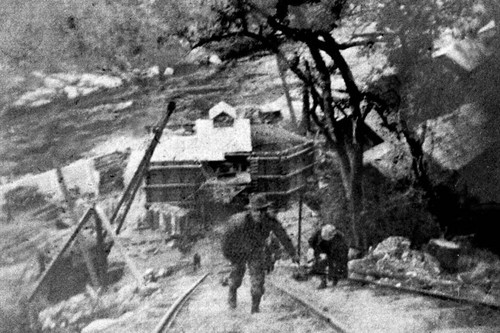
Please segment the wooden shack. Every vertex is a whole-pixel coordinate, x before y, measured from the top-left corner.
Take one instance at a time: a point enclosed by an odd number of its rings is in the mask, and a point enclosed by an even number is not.
[[[252,192],[257,193],[265,193],[269,199],[273,201],[279,206],[286,204],[290,198],[295,197],[306,184],[307,178],[313,174],[314,160],[314,142],[279,127],[268,125],[254,125],[252,128],[252,140],[253,150],[252,154],[249,158],[251,179],[252,179]]]
[[[148,169],[145,179],[146,185],[145,184],[146,199],[148,203],[167,202],[174,204],[188,205],[194,203],[197,198],[197,191],[205,179],[202,171],[202,167],[201,163],[194,161],[152,161]]]

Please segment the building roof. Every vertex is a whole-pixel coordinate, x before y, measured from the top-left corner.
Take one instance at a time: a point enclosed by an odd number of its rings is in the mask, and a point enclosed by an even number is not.
[[[251,134],[253,150],[256,151],[277,151],[290,148],[308,142],[309,140],[299,135],[295,134],[280,127],[266,124],[257,124],[251,126]]]
[[[222,101],[221,101],[209,110],[209,119],[213,119],[219,115],[223,113],[225,113],[235,119],[237,118],[237,112],[235,108],[234,108],[230,105]]]
[[[252,152],[252,147],[250,121],[249,119],[236,119],[233,125],[228,127],[214,127],[212,119],[197,119],[195,125],[195,133],[192,135],[176,135],[170,132],[165,131],[151,159],[151,162],[170,161],[220,161],[224,160],[227,153],[245,152]]]

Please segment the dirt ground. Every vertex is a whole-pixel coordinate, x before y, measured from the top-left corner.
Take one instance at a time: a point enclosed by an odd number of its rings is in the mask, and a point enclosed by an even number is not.
[[[329,332],[333,329],[314,314],[275,287],[282,288],[314,304],[349,332],[387,332],[391,333],[420,332],[454,333],[465,332],[491,333],[497,332],[500,325],[500,313],[485,308],[481,308],[414,295],[381,289],[342,280],[337,287],[324,290],[315,290],[319,281],[313,277],[309,281],[297,282],[291,278],[294,268],[289,261],[282,261],[275,271],[267,278],[266,291],[261,304],[261,314],[250,315],[251,304],[249,278],[245,276],[244,282],[238,293],[238,309],[229,310],[226,301],[228,288],[221,285],[221,279],[226,276],[229,268],[228,263],[222,258],[218,246],[218,229],[208,237],[199,241],[193,248],[202,255],[202,269],[194,274],[189,267],[173,276],[161,281],[162,290],[145,299],[130,318],[115,326],[110,327],[102,332],[132,331],[137,332],[151,332],[176,298],[206,272],[211,273],[196,291],[177,316],[171,328],[173,332]],[[173,259],[171,250],[150,257],[146,260],[137,260],[142,267],[161,267]],[[192,253],[188,253],[177,260],[189,260]]]

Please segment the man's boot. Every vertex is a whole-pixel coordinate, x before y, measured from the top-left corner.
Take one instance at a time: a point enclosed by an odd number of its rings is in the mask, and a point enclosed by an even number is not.
[[[228,300],[228,304],[231,309],[235,309],[237,306],[237,290],[235,289],[230,288],[229,291]]]
[[[252,302],[251,313],[259,313],[260,311],[260,303],[261,297],[259,296],[253,295],[252,298]]]

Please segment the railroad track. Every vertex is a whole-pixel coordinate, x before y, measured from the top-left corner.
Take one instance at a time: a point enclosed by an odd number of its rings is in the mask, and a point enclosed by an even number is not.
[[[331,332],[340,333],[348,333],[349,331],[337,320],[323,311],[316,305],[302,298],[298,295],[270,281],[266,281],[266,285],[280,294],[284,294],[288,298],[295,302],[305,309],[309,313],[314,315],[318,319],[326,324],[331,330]],[[155,328],[153,332],[156,333],[161,333],[168,332],[172,327],[177,315],[188,302],[196,290],[211,273],[206,273],[182,294],[169,308]]]
[[[196,289],[205,279],[211,273],[206,273],[198,280],[177,299],[167,311],[153,331],[155,333],[161,333],[167,331],[171,326],[176,316],[192,294]]]
[[[336,295],[337,303],[327,303],[315,299],[319,295],[308,286],[299,289],[306,289],[305,293],[296,288],[300,283],[293,286],[290,279],[281,274],[266,279],[267,290],[266,294],[268,298],[263,302],[268,305],[262,316],[270,316],[278,321],[287,316],[291,318],[297,315],[296,309],[304,309],[297,312],[302,313],[307,313],[306,317],[315,319],[323,327],[321,332],[336,332],[340,333],[355,332],[359,327],[351,320],[346,321],[346,314],[343,310],[342,293]],[[203,320],[213,320],[221,325],[221,329],[226,327],[226,331],[230,331],[226,322],[230,321],[237,325],[239,320],[244,322],[253,319],[246,313],[246,309],[231,313],[226,310],[225,297],[209,298],[205,293],[218,287],[218,275],[228,272],[206,273],[181,295],[167,311],[154,330],[155,333],[161,333],[171,331],[193,332],[198,331],[207,323]],[[463,312],[467,309],[474,312],[483,308],[485,304],[474,304],[468,303],[464,304],[460,300],[443,297],[437,297],[451,305],[447,306],[440,303],[443,310],[438,306],[435,311],[446,311],[437,313],[447,315],[446,309],[456,309]],[[400,293],[418,294],[431,299],[437,295],[429,295],[411,290],[403,290],[358,279],[349,279],[348,285],[352,286],[369,283],[383,289],[388,288]],[[174,325],[177,315],[190,300],[194,303],[202,304],[207,301],[215,307],[220,307],[222,312],[204,313],[210,309],[200,308],[196,305],[187,309]],[[212,284],[204,283],[204,290],[196,294],[196,298],[192,298],[196,289],[201,285],[210,274]],[[247,286],[242,286],[241,290],[243,307],[249,306],[245,297]],[[358,310],[363,308],[364,299],[358,297],[359,306]],[[427,303],[417,303],[422,305],[422,311],[428,311]],[[419,317],[417,308],[417,320],[425,323],[426,319]],[[286,304],[285,309],[280,309],[280,304]],[[394,304],[401,297],[394,297]],[[226,288],[221,292],[226,295]],[[267,317],[260,317],[259,321]],[[494,311],[489,313],[494,316]],[[489,331],[477,331],[481,332],[491,332]],[[410,306],[409,311],[413,311]]]

